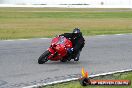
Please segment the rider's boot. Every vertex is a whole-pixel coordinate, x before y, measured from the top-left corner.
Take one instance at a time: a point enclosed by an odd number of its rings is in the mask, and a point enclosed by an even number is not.
[[[79,61],[80,54],[80,50],[76,55],[74,59],[74,61]]]

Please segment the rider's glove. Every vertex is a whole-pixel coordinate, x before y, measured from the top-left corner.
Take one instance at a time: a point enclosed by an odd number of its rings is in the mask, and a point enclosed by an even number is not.
[[[69,48],[67,49],[69,53],[72,53],[73,52],[73,48]]]

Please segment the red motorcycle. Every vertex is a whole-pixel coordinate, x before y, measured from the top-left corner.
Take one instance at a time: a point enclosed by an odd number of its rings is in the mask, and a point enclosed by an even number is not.
[[[46,51],[39,57],[38,62],[40,64],[42,64],[48,61],[49,60],[54,61],[58,61],[59,60],[63,62],[66,62],[68,57],[68,50],[67,52],[68,48],[72,48],[72,42],[68,39],[63,36],[59,36],[54,38],[53,39],[50,46],[47,50],[48,51]]]

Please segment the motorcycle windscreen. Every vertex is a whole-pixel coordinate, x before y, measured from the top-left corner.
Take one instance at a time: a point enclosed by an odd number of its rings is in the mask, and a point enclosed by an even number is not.
[[[58,44],[62,44],[67,48],[72,48],[72,42],[68,39],[63,36],[61,36],[58,38],[58,42],[55,43]]]
[[[53,39],[51,43],[52,45],[54,44],[58,45],[56,44],[64,44],[65,40],[65,37],[63,36],[59,36],[61,37],[57,37]]]

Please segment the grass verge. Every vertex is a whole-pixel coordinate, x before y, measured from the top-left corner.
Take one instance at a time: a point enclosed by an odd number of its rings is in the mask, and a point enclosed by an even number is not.
[[[73,81],[69,82],[63,83],[51,85],[43,87],[41,88],[132,88],[132,85],[128,86],[88,86],[84,87],[80,85],[79,81]],[[132,70],[131,72],[117,73],[109,75],[96,77],[90,79],[120,79],[131,80],[132,83]]]
[[[1,40],[10,39],[29,38],[51,37],[66,32],[71,32],[74,27],[78,27],[81,28],[82,31],[85,36],[92,35],[108,34],[127,33],[132,33],[132,10],[130,9],[95,9],[77,8],[0,8],[0,38]]]

